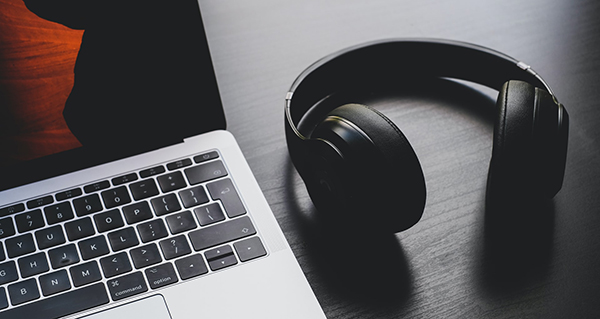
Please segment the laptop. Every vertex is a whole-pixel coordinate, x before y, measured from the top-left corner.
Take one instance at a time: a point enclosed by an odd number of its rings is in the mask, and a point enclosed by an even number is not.
[[[0,67],[4,75],[0,85],[0,318],[83,318],[92,319],[133,317],[154,319],[219,318],[326,318],[314,295],[232,134],[226,131],[225,119],[198,4],[195,0],[131,2],[90,6],[28,0],[4,3]]]

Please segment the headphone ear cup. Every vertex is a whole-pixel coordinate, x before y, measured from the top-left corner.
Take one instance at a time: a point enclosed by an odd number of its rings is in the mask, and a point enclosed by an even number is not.
[[[557,104],[549,93],[522,81],[511,80],[505,83],[500,91],[497,103],[498,116],[495,123],[492,155],[488,177],[488,185],[487,194],[489,198],[505,201],[509,199],[519,200],[537,198],[550,198],[556,194],[562,185],[566,155],[566,148],[568,129],[568,116],[562,105]]]
[[[334,144],[340,151],[344,159],[346,173],[341,175],[347,176],[348,180],[339,184],[349,188],[344,192],[350,196],[345,207],[353,211],[354,219],[364,222],[370,219],[377,224],[372,227],[397,232],[410,228],[421,218],[424,209],[426,196],[425,182],[421,166],[413,149],[404,135],[393,122],[379,112],[361,104],[347,104],[332,110],[313,132],[311,139],[322,138]]]
[[[499,93],[496,105],[498,114],[495,120],[492,155],[488,176],[488,183],[487,196],[497,200],[506,201],[513,195],[523,193],[525,189],[530,188],[531,181],[528,177],[527,163],[530,159],[526,156],[527,148],[530,144],[531,133],[533,129],[535,93],[533,86],[521,81],[508,81],[502,87]]]

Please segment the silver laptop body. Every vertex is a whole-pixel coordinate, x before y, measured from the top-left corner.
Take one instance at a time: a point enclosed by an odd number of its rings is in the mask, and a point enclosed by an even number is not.
[[[81,287],[74,287],[71,279],[71,288],[62,293],[73,292],[99,282],[106,286],[108,303],[80,312],[68,317],[77,318],[116,307],[120,308],[101,314],[116,318],[126,315],[138,316],[140,309],[154,309],[150,315],[139,318],[172,318],[176,319],[193,318],[324,318],[322,311],[275,219],[233,136],[228,131],[214,131],[189,139],[183,143],[154,151],[4,191],[0,193],[0,208],[59,193],[136,172],[185,159],[191,159],[195,156],[217,151],[227,170],[227,175],[216,180],[231,178],[247,212],[243,217],[248,217],[255,228],[255,234],[218,245],[218,247],[231,246],[236,264],[214,271],[206,264],[208,271],[190,279],[182,280],[175,265],[178,260],[197,254],[207,263],[206,253],[216,247],[195,251],[193,244],[189,242],[192,252],[169,260],[162,255],[159,263],[138,269],[132,264],[132,270],[111,278],[105,278]],[[122,289],[108,290],[121,277],[137,273],[144,274],[163,264],[172,264],[177,277],[169,279],[172,283],[153,290],[146,276],[144,291],[119,300],[119,295],[127,294],[127,290],[135,287],[122,285]],[[233,245],[247,238],[260,238],[267,254],[245,262],[240,261],[240,254]],[[10,306],[0,311],[0,318],[9,318],[12,309],[26,307],[44,298],[40,288],[40,298],[17,306]],[[68,270],[82,263],[99,260],[115,254],[112,248],[109,254],[71,264],[56,270]],[[206,226],[201,226],[179,234],[186,236],[205,227],[218,226],[220,222]],[[37,280],[42,276],[56,271],[51,265],[48,271],[26,278]],[[17,259],[41,252],[47,253],[50,249],[38,249]],[[123,250],[129,252],[146,244],[140,240],[140,244]],[[64,244],[83,242],[89,236],[72,242],[67,238]],[[214,203],[221,205],[219,200],[210,200],[199,208]],[[30,318],[46,318],[44,311],[40,309],[39,315]],[[164,220],[175,213],[151,218]],[[54,225],[63,225],[77,218],[76,213],[74,218]],[[2,285],[4,289],[23,279]],[[7,216],[11,218],[31,210],[27,209],[23,212]],[[142,306],[136,307],[136,300],[143,300]],[[64,201],[72,202],[85,194]],[[155,242],[159,242],[175,236],[170,235]],[[222,223],[233,220],[227,217]],[[2,239],[6,246],[6,240],[15,236]],[[109,232],[96,234],[107,236]],[[91,215],[101,214],[105,209]],[[163,196],[161,191],[155,198]],[[22,234],[16,231],[17,236]]]

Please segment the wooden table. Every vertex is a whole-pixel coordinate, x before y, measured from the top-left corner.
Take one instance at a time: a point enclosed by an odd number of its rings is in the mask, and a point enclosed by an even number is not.
[[[592,0],[553,1],[428,1],[237,1],[201,0],[201,6],[230,131],[235,135],[328,318],[464,318],[598,318],[600,313],[600,114],[598,110],[600,70],[600,2]],[[314,224],[311,217],[315,212],[303,184],[289,160],[283,131],[283,108],[286,91],[299,73],[312,62],[337,50],[367,41],[396,37],[431,37],[466,41],[496,49],[529,64],[547,80],[570,114],[571,124],[567,167],[563,188],[553,201],[534,208],[546,214],[539,224],[526,225],[532,229],[516,238],[524,243],[502,250],[503,236],[514,246],[515,235],[510,229],[498,231],[490,241],[490,227],[485,226],[485,187],[492,142],[494,104],[497,92],[475,85],[445,81],[437,81],[368,101],[397,123],[412,143],[424,169],[428,191],[427,203],[422,220],[415,226],[386,242],[371,242],[357,229],[330,230]]]

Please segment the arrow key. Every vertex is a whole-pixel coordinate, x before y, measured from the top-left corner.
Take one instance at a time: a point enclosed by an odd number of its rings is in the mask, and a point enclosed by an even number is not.
[[[222,258],[227,255],[233,254],[233,251],[231,247],[232,246],[226,245],[220,247],[206,251],[205,253],[205,257],[209,263],[213,260]]]
[[[204,274],[208,272],[208,270],[204,261],[201,254],[195,254],[190,256],[180,259],[175,262],[177,269],[181,278],[184,280]]]
[[[214,259],[210,261],[209,260],[209,265],[211,269],[211,270],[215,271],[224,268],[237,264],[237,260],[234,254],[228,254],[218,259]]]
[[[243,262],[257,258],[266,255],[266,251],[259,237],[252,237],[235,243],[234,247],[241,261]]]

